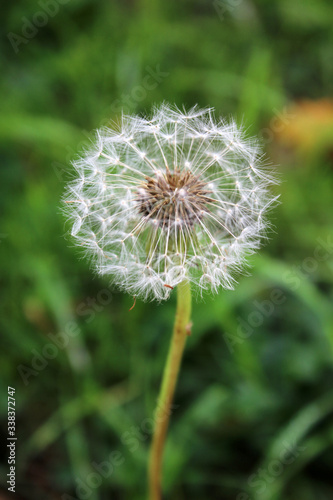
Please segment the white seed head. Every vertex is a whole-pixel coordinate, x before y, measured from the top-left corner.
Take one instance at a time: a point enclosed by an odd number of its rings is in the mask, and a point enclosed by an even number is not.
[[[219,287],[233,288],[236,274],[244,267],[246,257],[257,250],[267,227],[265,213],[276,199],[269,194],[268,187],[275,181],[264,163],[257,142],[244,139],[242,131],[234,122],[215,121],[212,110],[194,108],[187,113],[165,104],[153,110],[152,118],[143,118],[136,116],[123,116],[118,130],[104,129],[97,131],[95,145],[88,155],[73,163],[78,176],[68,187],[65,195],[66,211],[72,224],[72,236],[92,259],[97,271],[103,275],[109,275],[114,283],[127,292],[144,299],[166,299],[174,287],[187,277],[202,292],[206,290],[217,291]]]

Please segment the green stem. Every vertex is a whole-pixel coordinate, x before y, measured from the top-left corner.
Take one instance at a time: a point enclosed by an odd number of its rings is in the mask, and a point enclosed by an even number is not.
[[[150,454],[148,475],[149,491],[149,500],[161,500],[161,477],[162,461],[164,446],[171,410],[171,406],[176,385],[183,352],[187,337],[190,333],[191,297],[190,283],[186,280],[179,284],[177,288],[177,308],[174,328],[167,359],[163,374],[162,382],[155,415],[155,427],[151,447]]]

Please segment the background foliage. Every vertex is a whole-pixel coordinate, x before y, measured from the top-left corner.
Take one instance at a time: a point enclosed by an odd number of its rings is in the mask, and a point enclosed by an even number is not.
[[[7,385],[16,387],[17,433],[17,499],[144,499],[147,452],[155,402],[170,334],[175,304],[174,298],[162,305],[137,303],[131,313],[132,298],[110,289],[107,281],[96,277],[64,236],[65,226],[59,207],[64,184],[71,174],[70,159],[91,140],[93,129],[118,118],[122,107],[127,112],[148,112],[152,104],[165,100],[181,106],[215,106],[217,115],[234,115],[252,134],[259,135],[281,178],[281,204],[273,213],[275,229],[268,244],[252,261],[251,276],[243,277],[235,292],[225,291],[194,306],[192,335],[189,339],[177,393],[165,459],[164,480],[166,498],[201,500],[210,498],[229,500],[328,500],[332,498],[333,328],[332,198],[333,178],[332,24],[333,4],[328,0],[243,0],[191,1],[129,0],[123,1],[61,0],[19,0],[2,5],[3,23],[0,134],[1,176],[1,375],[1,429],[7,437]],[[7,449],[1,450],[2,497],[7,499]],[[113,451],[113,471],[98,476],[93,465],[109,460]],[[282,459],[286,446],[294,450],[287,465]]]

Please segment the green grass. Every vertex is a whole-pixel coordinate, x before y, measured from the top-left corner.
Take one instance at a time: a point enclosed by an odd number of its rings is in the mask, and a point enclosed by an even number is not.
[[[300,2],[244,0],[220,16],[213,3],[201,1],[168,2],[142,0],[134,2],[75,0],[59,6],[59,12],[15,53],[6,35],[2,40],[1,63],[2,112],[0,118],[1,192],[0,266],[1,278],[1,429],[7,434],[7,384],[16,388],[17,434],[17,497],[26,500],[79,498],[74,492],[79,481],[93,481],[94,464],[108,461],[113,471],[85,496],[93,500],[119,499],[140,500],[146,498],[146,468],[152,416],[172,327],[175,298],[162,305],[138,303],[130,313],[133,299],[110,288],[107,281],[95,276],[65,234],[66,225],[59,208],[65,182],[72,176],[71,160],[89,141],[95,128],[118,119],[121,106],[128,112],[148,113],[152,104],[165,100],[180,105],[214,106],[218,115],[235,116],[251,133],[259,136],[288,102],[303,98],[316,100],[332,94],[333,77],[330,53],[333,41],[331,26],[333,6],[328,0]],[[280,175],[281,204],[271,213],[275,228],[263,250],[252,261],[251,275],[242,277],[236,291],[225,291],[196,304],[193,311],[193,332],[188,343],[177,390],[165,458],[164,483],[166,498],[202,500],[330,500],[333,495],[331,472],[333,464],[332,439],[333,259],[328,247],[316,259],[318,243],[332,237],[332,136],[306,155],[285,149],[276,141],[265,146]],[[42,8],[37,2],[24,0],[3,6],[4,31],[22,35],[23,17],[31,21]],[[300,454],[288,464],[281,464],[281,453],[296,441]],[[48,335],[66,331],[67,347],[55,347]],[[155,70],[162,72],[153,90],[145,88],[145,76]],[[2,449],[1,486],[6,491],[7,451]],[[24,381],[17,368],[23,365],[29,370]],[[274,292],[282,299],[271,308]],[[271,313],[257,313],[264,303]],[[256,311],[259,326],[250,327]],[[45,352],[55,357],[45,361]]]

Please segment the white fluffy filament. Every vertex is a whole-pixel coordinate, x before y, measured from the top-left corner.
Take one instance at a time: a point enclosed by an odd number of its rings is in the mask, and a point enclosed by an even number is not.
[[[234,288],[235,274],[243,268],[247,256],[257,250],[268,226],[264,215],[276,199],[269,192],[268,187],[275,181],[262,159],[262,154],[256,142],[244,139],[241,129],[233,122],[215,121],[212,110],[194,108],[187,113],[165,104],[154,110],[151,118],[146,119],[136,116],[123,116],[119,130],[104,129],[97,132],[96,143],[90,153],[73,163],[78,176],[68,187],[65,195],[66,211],[71,222],[71,234],[91,258],[98,272],[103,275],[109,275],[114,283],[124,290],[143,299],[166,299],[174,287],[187,277],[200,291],[209,290],[216,292],[219,287]]]

